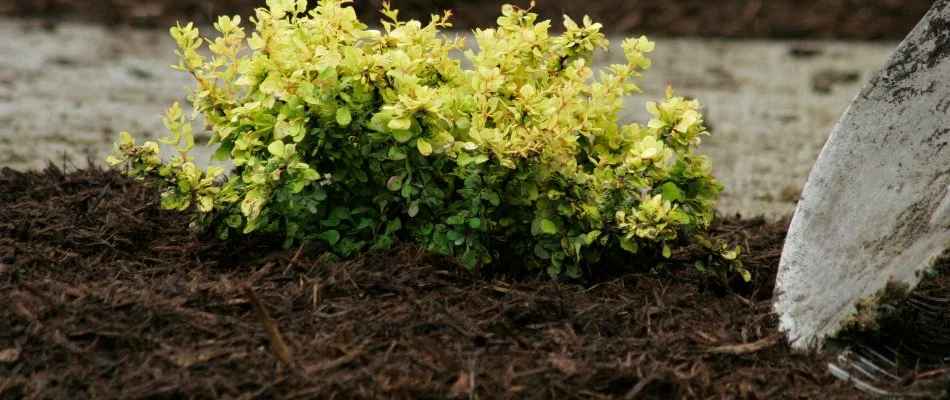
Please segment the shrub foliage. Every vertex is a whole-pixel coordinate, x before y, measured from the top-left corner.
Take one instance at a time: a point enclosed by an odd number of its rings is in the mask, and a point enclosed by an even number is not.
[[[474,30],[477,51],[464,49],[464,40],[439,34],[451,13],[433,17],[429,24],[398,20],[397,11],[384,4],[382,31],[367,29],[344,0],[324,0],[308,12],[305,0],[270,0],[249,19],[255,30],[247,37],[238,17],[219,17],[215,39],[203,39],[191,24],[170,29],[180,49],[178,69],[189,72],[198,83],[191,93],[195,114],[202,113],[212,134],[209,145],[220,145],[213,158],[232,162],[230,174],[221,167],[199,168],[188,154],[194,143],[192,128],[177,103],[168,110],[165,123],[171,134],[161,141],[178,152],[165,163],[158,157],[159,145],[150,141],[138,147],[125,131],[109,162],[135,177],[155,177],[162,188],[162,208],[192,211],[195,224],[213,229],[220,237],[257,231],[284,235],[287,246],[298,240],[323,239],[343,256],[372,248],[387,248],[400,239],[454,258],[474,269],[498,257],[500,247],[523,256],[529,268],[546,268],[549,274],[574,276],[609,251],[669,257],[672,248],[708,228],[721,184],[712,176],[710,158],[693,153],[706,131],[698,102],[674,96],[671,88],[661,100],[645,104],[652,117],[645,125],[619,123],[624,96],[640,90],[632,81],[649,67],[654,43],[642,37],[622,41],[626,61],[596,72],[591,66],[595,53],[609,45],[598,24],[585,17],[580,25],[565,15],[563,34],[551,35],[549,21],[536,21],[536,14],[506,4],[495,28]],[[700,238],[698,242],[712,251],[697,267],[746,273],[736,258],[738,252]],[[206,42],[210,57],[198,51]]]

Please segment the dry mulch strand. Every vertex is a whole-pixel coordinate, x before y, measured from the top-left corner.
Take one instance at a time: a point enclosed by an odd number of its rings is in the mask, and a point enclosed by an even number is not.
[[[281,398],[737,398],[767,399],[862,398],[867,396],[827,374],[825,358],[792,353],[778,329],[771,307],[773,284],[785,231],[784,223],[725,217],[713,226],[714,235],[745,246],[745,264],[755,276],[751,284],[725,284],[685,266],[658,273],[638,270],[582,283],[552,280],[539,273],[514,278],[473,275],[448,259],[407,246],[340,261],[330,261],[316,244],[282,250],[278,241],[264,237],[236,238],[222,242],[188,228],[187,216],[158,209],[155,192],[110,171],[86,170],[64,173],[53,166],[42,172],[0,171],[0,321],[0,398],[152,398],[175,397]]]

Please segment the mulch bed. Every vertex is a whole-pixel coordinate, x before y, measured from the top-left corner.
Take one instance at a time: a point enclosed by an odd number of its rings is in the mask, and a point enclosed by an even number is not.
[[[684,267],[661,273],[634,271],[586,282],[554,281],[542,275],[494,277],[471,274],[448,259],[407,246],[341,261],[329,261],[316,245],[283,250],[277,241],[262,237],[239,238],[221,242],[189,228],[186,216],[159,210],[154,192],[113,172],[92,169],[64,173],[54,166],[42,172],[0,171],[0,371],[0,398],[158,398],[181,397],[283,398],[751,398],[760,399],[867,398],[865,394],[828,375],[824,358],[793,353],[778,330],[770,299],[786,226],[760,219],[723,218],[711,229],[715,236],[745,246],[745,263],[755,278],[750,284],[726,284]]]
[[[577,19],[587,14],[604,25],[606,31],[612,33],[682,36],[767,38],[901,39],[910,31],[932,4],[934,0],[679,0],[673,1],[619,0],[538,0],[537,12],[560,28],[561,15],[566,13]],[[0,6],[0,15],[24,17],[42,17],[54,23],[65,19],[91,21],[101,23],[165,28],[177,21],[211,23],[217,15],[250,15],[253,8],[265,4],[262,0],[98,0],[6,0]],[[399,9],[401,17],[428,21],[430,14],[453,9],[455,28],[467,30],[476,27],[493,26],[503,3],[511,3],[527,9],[530,0],[392,0],[393,7]],[[362,21],[377,22],[382,0],[362,0],[354,2]]]
[[[755,277],[751,283],[723,282],[686,267],[658,273],[633,271],[585,282],[554,281],[542,275],[492,276],[471,274],[450,260],[407,246],[341,261],[330,261],[318,245],[283,250],[277,241],[264,237],[234,238],[222,243],[188,227],[187,216],[159,210],[155,192],[109,171],[93,169],[67,172],[54,167],[38,172],[0,170],[0,398],[168,398],[191,397],[272,398],[648,398],[857,399],[869,397],[827,373],[827,358],[793,353],[778,330],[771,299],[786,224],[751,218],[720,218],[712,229],[714,236],[744,245],[744,261]],[[930,0],[846,0],[598,1],[538,0],[541,17],[560,21],[560,14],[590,15],[612,33],[753,38],[902,39],[934,1]],[[13,0],[0,3],[0,16],[41,18],[53,25],[69,19],[124,26],[167,27],[177,20],[209,23],[218,14],[248,14],[259,0]],[[430,13],[452,8],[457,29],[492,25],[503,1],[393,0],[403,18],[427,19]],[[356,2],[362,20],[376,21],[381,0]],[[526,8],[527,0],[511,1]]]

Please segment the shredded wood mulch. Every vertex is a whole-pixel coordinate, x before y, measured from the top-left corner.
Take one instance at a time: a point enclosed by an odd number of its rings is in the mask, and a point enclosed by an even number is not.
[[[93,169],[65,173],[53,166],[41,172],[0,171],[0,372],[0,398],[145,398],[194,397],[269,398],[586,398],[742,398],[765,399],[861,398],[867,396],[829,375],[823,358],[792,353],[778,329],[770,304],[785,225],[756,219],[723,218],[713,227],[714,235],[746,246],[745,263],[755,278],[750,284],[724,283],[684,267],[661,273],[635,271],[583,283],[552,280],[544,276],[490,277],[472,274],[446,258],[407,246],[342,261],[329,261],[318,245],[282,250],[278,241],[261,236],[220,242],[188,228],[187,216],[159,210],[154,192],[113,172]]]
[[[538,0],[536,10],[543,19],[550,19],[558,29],[565,13],[578,20],[586,15],[603,24],[605,31],[616,34],[756,38],[899,40],[905,37],[933,3],[933,0],[717,0],[633,1],[605,0],[582,1],[566,0]],[[6,0],[0,4],[0,16],[41,17],[53,23],[63,20],[78,20],[109,24],[167,28],[178,21],[210,24],[219,15],[253,15],[253,8],[264,5],[264,0],[153,0],[148,2],[133,0]],[[510,3],[526,9],[530,6],[530,0],[391,0],[393,7],[400,10],[400,18],[428,21],[431,14],[439,14],[444,10],[452,10],[455,28],[465,30],[480,27],[494,26],[502,4]],[[384,0],[358,0],[353,3],[362,21],[375,24],[380,20],[379,10]],[[309,5],[315,5],[318,1],[310,0]]]

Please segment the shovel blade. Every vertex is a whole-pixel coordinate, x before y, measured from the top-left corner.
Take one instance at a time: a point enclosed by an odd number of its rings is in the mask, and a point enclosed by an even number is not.
[[[854,315],[858,301],[872,301],[891,281],[911,290],[918,284],[923,274],[950,246],[950,0],[937,0],[931,9],[855,99],[832,132],[812,171],[790,224],[777,276],[774,308],[780,318],[780,329],[787,333],[791,346],[801,349],[818,349]]]

